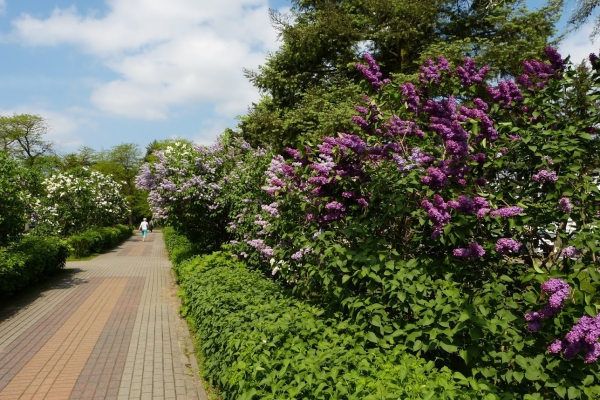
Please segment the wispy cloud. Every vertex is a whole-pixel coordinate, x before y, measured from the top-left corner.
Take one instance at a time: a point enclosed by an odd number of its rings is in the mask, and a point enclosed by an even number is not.
[[[229,0],[199,3],[195,0],[107,0],[109,11],[99,18],[92,14],[84,15],[74,7],[54,10],[47,19],[38,19],[26,14],[13,21],[14,30],[10,35],[11,39],[26,45],[39,46],[72,45],[102,60],[106,66],[119,75],[119,79],[97,84],[90,96],[91,102],[101,110],[126,117],[155,120],[168,118],[170,111],[179,106],[190,104],[213,104],[216,114],[229,118],[244,112],[249,104],[258,97],[257,90],[243,77],[242,68],[255,68],[263,62],[266,52],[277,48],[276,34],[269,21],[267,0]]]

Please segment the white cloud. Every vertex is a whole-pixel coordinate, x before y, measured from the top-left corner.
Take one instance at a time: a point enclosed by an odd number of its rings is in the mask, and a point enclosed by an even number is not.
[[[15,114],[27,114],[38,115],[42,117],[48,126],[47,136],[43,139],[55,143],[54,149],[61,152],[74,152],[84,144],[83,140],[77,135],[77,131],[83,126],[91,125],[87,119],[75,117],[68,114],[48,110],[48,109],[29,106],[19,106],[12,109],[0,110],[0,115],[9,116]]]
[[[75,8],[57,9],[46,19],[38,19],[26,14],[13,22],[14,30],[11,35],[14,40],[27,45],[48,46],[66,44],[78,46],[85,52],[100,58],[108,68],[119,74],[119,79],[98,84],[91,94],[91,102],[101,110],[127,117],[155,120],[168,118],[170,111],[176,107],[194,104],[212,104],[216,113],[229,118],[245,111],[250,103],[258,99],[257,90],[243,77],[242,68],[255,68],[264,61],[266,52],[277,48],[276,33],[269,23],[267,0],[224,0],[220,1],[174,0],[106,0],[109,10],[103,17],[97,18],[94,14],[84,15]]]
[[[598,54],[600,45],[597,40],[595,44],[590,40],[590,33],[592,32],[594,25],[594,20],[591,20],[576,31],[572,33],[560,44],[559,49],[560,54],[564,57],[570,54],[572,63],[579,64],[583,59],[587,60],[590,53],[594,53]]]

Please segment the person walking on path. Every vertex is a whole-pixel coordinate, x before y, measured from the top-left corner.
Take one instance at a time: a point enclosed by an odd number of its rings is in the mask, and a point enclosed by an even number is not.
[[[143,220],[141,223],[139,228],[142,232],[142,236],[144,243],[147,233],[148,227],[148,223],[146,220],[146,218],[143,218]]]
[[[152,233],[153,227],[153,221],[151,218],[148,222],[148,228],[151,233]]]

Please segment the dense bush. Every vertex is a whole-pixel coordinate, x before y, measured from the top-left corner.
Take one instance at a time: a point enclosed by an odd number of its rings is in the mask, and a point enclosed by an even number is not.
[[[455,383],[448,369],[438,370],[432,364],[406,353],[401,345],[385,351],[369,346],[365,331],[359,326],[323,316],[323,310],[291,298],[275,284],[257,272],[251,272],[227,253],[218,252],[200,257],[193,257],[174,265],[184,299],[183,313],[192,325],[200,344],[203,357],[203,371],[212,384],[219,388],[224,399],[273,399],[277,398],[344,399],[396,399],[473,398],[477,395],[476,391],[465,390]],[[183,243],[183,251],[189,251],[189,244],[168,231],[165,236],[170,254],[180,254],[178,246]]]
[[[125,225],[117,225],[113,227],[101,227],[89,229],[79,234],[71,236],[67,240],[72,255],[79,258],[87,256],[94,253],[98,253],[112,248],[132,235],[133,227]]]
[[[68,245],[62,240],[52,237],[40,237],[31,236],[23,238],[21,241],[14,243],[7,247],[0,248],[0,298],[5,297],[36,282],[41,281],[64,267],[66,259],[69,253]]]

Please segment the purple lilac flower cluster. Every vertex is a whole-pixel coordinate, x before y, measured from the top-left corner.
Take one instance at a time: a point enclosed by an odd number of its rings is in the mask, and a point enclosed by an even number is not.
[[[420,99],[419,95],[415,89],[415,86],[411,83],[407,83],[405,84],[401,84],[400,87],[402,93],[405,99],[405,103],[409,111],[413,112],[418,114],[419,110]]]
[[[461,213],[467,214],[469,215],[478,213],[482,209],[489,209],[489,205],[488,201],[481,197],[475,197],[471,200],[468,196],[460,195],[456,201],[448,201],[448,206],[453,209]]]
[[[496,251],[501,254],[517,254],[520,248],[520,243],[514,239],[508,238],[502,238],[497,241],[495,248]]]
[[[395,115],[386,122],[385,127],[387,133],[385,136],[395,137],[398,136],[414,135],[420,138],[424,138],[424,132],[420,130],[418,126],[415,122],[411,121],[405,121],[401,120],[398,116]]]
[[[562,256],[568,258],[575,258],[579,256],[580,255],[580,251],[578,250],[573,246],[569,246],[565,248],[564,248],[561,253]]]
[[[309,246],[306,247],[301,249],[291,255],[291,259],[297,261],[301,259],[306,255],[311,253],[312,252],[312,248]]]
[[[379,67],[373,57],[369,54],[365,53],[363,58],[367,61],[368,67],[357,62],[356,67],[363,75],[370,84],[374,90],[379,91],[384,83],[389,83],[389,80],[382,80],[382,74]]]
[[[523,86],[531,88],[544,88],[546,85],[549,79],[560,79],[562,75],[560,73],[565,69],[565,64],[560,54],[553,47],[546,47],[544,50],[548,59],[551,64],[535,60],[525,61],[523,62],[524,74],[516,78],[517,82]],[[533,83],[535,79],[537,82]]]
[[[495,210],[490,212],[490,216],[493,217],[499,216],[503,218],[509,218],[519,214],[523,213],[523,208],[516,206],[509,206],[511,207],[506,207]]]
[[[258,250],[261,254],[262,255],[266,257],[272,257],[274,253],[274,250],[270,247],[266,245],[262,239],[254,239],[252,240],[246,240],[246,243]]]
[[[472,119],[479,120],[481,128],[479,133],[477,137],[477,141],[485,139],[490,142],[496,141],[499,137],[497,130],[494,127],[494,122],[483,109],[478,108],[474,109],[470,109],[466,107],[462,106],[459,109],[462,114]],[[487,104],[484,103],[486,107],[487,110]]]
[[[419,74],[419,79],[421,83],[426,84],[432,82],[436,84],[440,83],[442,78],[441,73],[443,71],[452,72],[449,63],[447,59],[441,56],[438,59],[438,65],[436,66],[434,62],[429,58],[426,59],[426,66],[420,66],[422,73]]]
[[[548,302],[539,312],[532,311],[525,314],[525,318],[528,323],[528,330],[531,332],[535,332],[541,328],[543,319],[556,315],[564,306],[564,302],[567,298],[570,292],[570,287],[566,282],[559,278],[553,278],[540,285],[542,291],[551,295]]]
[[[460,80],[464,87],[469,87],[475,84],[479,84],[482,82],[490,68],[487,64],[478,71],[477,70],[475,64],[475,60],[470,58],[464,58],[464,67],[459,66],[456,70]]]
[[[520,102],[524,100],[521,91],[514,81],[510,80],[506,80],[498,83],[498,86],[495,88],[489,86],[486,88],[488,92],[491,96],[494,103],[498,104],[502,104],[503,107],[506,108],[510,107],[514,102]]]
[[[558,181],[558,177],[555,171],[551,171],[546,169],[541,169],[543,170],[538,171],[538,173],[533,175],[532,178],[533,180],[541,183],[552,182],[556,182]]]
[[[591,363],[596,361],[600,355],[600,343],[597,342],[600,335],[600,315],[595,318],[585,315],[577,323],[566,336],[564,340],[556,339],[548,348],[549,352],[555,354],[562,352],[564,357],[568,359],[572,358],[581,352],[585,352],[584,357],[585,363]]]
[[[562,197],[559,201],[557,208],[561,211],[568,214],[569,213],[573,210],[573,206],[570,201],[570,199],[566,197]]]
[[[458,248],[453,251],[454,256],[466,258],[471,259],[471,260],[483,257],[486,252],[480,244],[473,242],[469,244],[468,248]]]
[[[448,224],[450,220],[450,213],[446,210],[448,209],[448,205],[439,194],[435,194],[433,198],[433,203],[427,200],[423,200],[421,203],[421,207],[427,212],[429,218],[434,226],[431,236],[434,239],[438,238],[443,230],[444,226]]]

